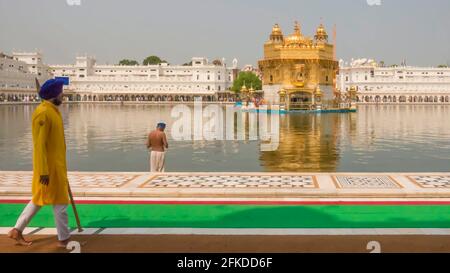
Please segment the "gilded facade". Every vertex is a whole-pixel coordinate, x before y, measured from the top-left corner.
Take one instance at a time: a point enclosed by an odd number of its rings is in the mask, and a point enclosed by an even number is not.
[[[322,23],[317,29],[313,39],[302,34],[300,25],[296,22],[294,26],[294,31],[291,35],[284,36],[279,25],[275,24],[270,35],[269,39],[264,45],[264,58],[259,61],[259,67],[262,73],[264,96],[266,100],[269,104],[278,104],[288,110],[303,109],[313,109],[330,108],[334,106],[335,102],[335,85],[336,75],[339,67],[334,55],[334,45],[329,42],[329,37]]]

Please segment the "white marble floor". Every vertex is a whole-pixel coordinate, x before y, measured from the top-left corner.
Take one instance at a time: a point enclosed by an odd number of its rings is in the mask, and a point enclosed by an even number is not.
[[[152,173],[94,172],[69,172],[68,176],[70,184],[75,195],[79,197],[174,197],[194,197],[232,197],[239,198],[266,197],[289,198],[293,197],[316,198],[366,198],[370,197],[391,198],[450,198],[450,173],[418,173],[414,174],[406,173],[275,173]],[[32,172],[0,171],[0,197],[13,197],[30,196],[31,190]]]

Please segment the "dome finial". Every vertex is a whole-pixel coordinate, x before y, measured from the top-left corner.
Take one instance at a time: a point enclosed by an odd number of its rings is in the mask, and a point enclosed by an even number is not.
[[[298,21],[295,21],[294,24],[294,33],[300,35],[301,31],[300,25]]]
[[[246,83],[244,79],[244,82],[241,88],[241,92],[247,92],[248,90],[246,86]]]

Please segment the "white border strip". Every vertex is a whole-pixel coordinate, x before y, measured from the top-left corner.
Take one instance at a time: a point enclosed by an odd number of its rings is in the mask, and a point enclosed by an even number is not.
[[[124,234],[131,235],[260,235],[273,236],[306,235],[389,235],[450,235],[450,229],[343,229],[335,228],[331,229],[315,228],[306,229],[286,228],[274,228],[276,229],[265,228],[261,229],[257,228],[203,228],[122,228],[107,228],[98,234],[107,235],[107,234],[114,235]]]

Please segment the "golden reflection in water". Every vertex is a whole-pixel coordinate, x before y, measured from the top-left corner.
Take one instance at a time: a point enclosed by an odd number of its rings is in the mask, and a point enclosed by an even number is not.
[[[356,129],[356,117],[354,113],[348,114],[331,114],[313,115],[297,114],[283,115],[280,119],[280,142],[279,147],[276,151],[264,152],[260,152],[260,161],[265,171],[272,172],[331,172],[336,171],[339,163],[341,153],[339,144],[343,136],[350,133]]]
[[[450,164],[450,105],[359,105],[357,113],[345,114],[292,114],[280,116],[280,142],[277,150],[270,152],[260,152],[260,141],[250,139],[235,141],[226,140],[210,141],[175,141],[171,136],[170,131],[175,119],[171,117],[172,106],[146,105],[104,105],[82,104],[60,106],[65,126],[68,160],[70,170],[83,171],[148,171],[148,153],[144,145],[148,132],[154,128],[156,123],[162,120],[168,124],[168,134],[170,145],[167,162],[168,171],[242,171],[257,172],[262,171],[297,172],[448,172]],[[31,170],[32,143],[31,136],[31,117],[36,105],[1,105],[0,110],[0,170]],[[244,113],[246,133],[250,131],[249,115]]]

